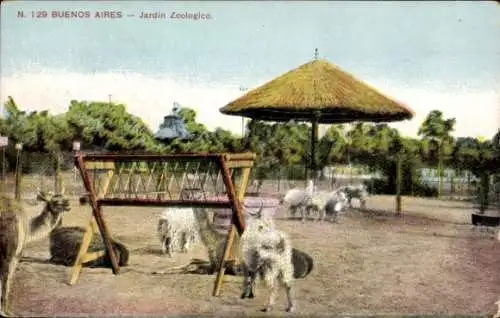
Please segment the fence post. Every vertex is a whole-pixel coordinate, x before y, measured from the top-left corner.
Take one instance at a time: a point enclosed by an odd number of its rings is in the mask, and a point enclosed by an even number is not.
[[[352,168],[353,168],[351,163],[349,161],[349,184],[351,184],[352,186],[353,180],[353,173]]]
[[[18,142],[15,146],[16,152],[16,158],[15,179],[15,199],[20,202],[21,196],[21,174],[22,176],[21,169],[21,163],[20,156],[22,149],[22,144]]]
[[[1,194],[4,195],[6,191],[6,169],[5,164],[6,160],[5,151],[9,144],[9,137],[0,135],[0,147],[2,150],[2,175]]]
[[[438,169],[437,167],[438,173],[438,197],[439,199],[442,197],[443,185],[443,157],[442,159],[443,154],[442,150],[443,146],[441,141],[438,146]]]
[[[496,195],[496,201],[497,207],[500,207],[500,176],[497,174],[494,179],[494,188]]]
[[[402,177],[402,156],[400,153],[397,155],[396,176],[396,214],[399,215],[401,214],[401,189]]]
[[[480,178],[479,196],[480,202],[480,214],[484,214],[488,208],[489,192],[489,176],[487,172],[485,171],[481,171]]]
[[[371,186],[370,193],[372,193],[373,195],[374,191],[374,185],[375,179],[374,179],[375,177],[373,173],[370,178],[371,179],[370,182],[371,180],[370,184]]]
[[[45,179],[44,172],[41,172],[40,175],[40,189],[41,191],[45,191]]]
[[[412,197],[415,196],[415,185],[416,183],[420,185],[422,184],[422,172],[421,168],[417,166],[418,167],[413,166],[412,168],[411,183],[411,195]]]
[[[5,162],[6,158],[5,155],[5,147],[2,147],[2,195],[5,194],[6,188],[6,176],[5,169],[6,171]]]
[[[73,184],[73,195],[76,196],[76,192],[77,174],[79,173],[78,169],[76,165],[74,165],[73,168],[74,173]],[[75,155],[79,153],[81,149],[81,142],[78,140],[74,140],[72,146],[72,147],[74,154]]]
[[[280,193],[281,189],[281,174],[282,170],[281,166],[278,170],[278,187],[277,192]]]
[[[58,152],[54,152],[55,166],[55,172],[54,187],[55,193],[61,193],[62,189],[62,180],[60,168],[61,168],[61,154]]]

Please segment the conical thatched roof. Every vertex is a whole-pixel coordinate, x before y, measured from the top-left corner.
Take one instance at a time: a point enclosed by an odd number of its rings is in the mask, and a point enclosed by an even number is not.
[[[407,107],[391,99],[332,64],[324,60],[314,60],[286,73],[267,83],[251,91],[220,109],[223,114],[244,116],[256,119],[271,121],[286,121],[293,119],[300,121],[312,121],[315,116],[319,123],[337,123],[357,121],[369,121],[373,122],[405,120],[413,118],[413,112]]]

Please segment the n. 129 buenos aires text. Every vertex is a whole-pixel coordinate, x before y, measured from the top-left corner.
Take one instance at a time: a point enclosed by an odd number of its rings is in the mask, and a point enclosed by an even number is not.
[[[53,10],[49,11],[45,10],[33,10],[28,12],[22,11],[17,11],[17,17],[20,18],[51,19],[51,18],[60,19],[87,19],[91,18],[106,19],[119,19],[125,17],[137,17],[141,19],[147,19],[151,20],[162,19],[195,20],[208,20],[213,19],[210,13],[194,12],[178,12],[180,11],[165,12],[143,11],[139,15],[131,14],[126,14],[121,11],[96,11],[74,10],[70,11],[62,10]]]
[[[56,10],[48,11],[44,10],[28,11],[26,15],[24,11],[17,11],[17,18],[23,18],[27,16],[33,18],[55,18],[78,19],[94,18],[117,19],[121,18],[125,15],[120,11],[88,11],[78,10],[74,11]]]

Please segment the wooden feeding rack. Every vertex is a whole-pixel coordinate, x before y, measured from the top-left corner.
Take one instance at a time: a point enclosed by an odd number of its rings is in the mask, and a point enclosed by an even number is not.
[[[237,231],[241,236],[246,226],[242,206],[251,170],[256,156],[252,153],[222,154],[143,155],[97,154],[84,154],[78,151],[75,156],[75,163],[81,174],[87,192],[93,216],[85,233],[70,276],[70,284],[75,284],[84,264],[108,253],[114,275],[118,274],[120,269],[112,247],[111,233],[105,221],[102,211],[102,206],[166,206],[189,207],[225,208],[232,209],[231,225],[226,242],[224,254],[221,260],[213,291],[214,297],[219,294],[226,263],[230,258],[231,250],[234,245]],[[105,246],[105,251],[87,252],[93,237],[99,231]],[[197,188],[202,195],[198,198],[187,199],[180,195],[185,190]],[[235,169],[242,169],[237,188],[233,183],[236,176]]]

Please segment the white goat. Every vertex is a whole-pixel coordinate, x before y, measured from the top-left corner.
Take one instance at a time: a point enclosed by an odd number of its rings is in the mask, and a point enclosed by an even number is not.
[[[322,216],[322,220],[325,220],[326,217],[330,217],[330,221],[336,222],[338,215],[343,212],[347,203],[347,195],[342,191],[338,191],[329,199],[324,208],[324,213]]]
[[[322,192],[316,192],[309,196],[306,200],[304,212],[302,216],[302,221],[305,221],[306,217],[312,216],[312,213],[316,213],[318,216],[316,220],[319,220],[321,215],[322,215],[327,202],[334,195],[329,192],[320,191]]]
[[[188,252],[191,243],[196,243],[200,241],[198,226],[198,223],[195,217],[193,208],[180,208],[167,208],[163,210],[160,216],[157,227],[157,233],[162,245],[162,253],[167,253],[171,258],[173,250],[179,250],[184,253]],[[181,197],[190,198],[195,196],[182,194]]]
[[[356,186],[350,185],[342,187],[338,190],[344,191],[346,193],[349,206],[352,207],[352,199],[355,198],[359,200],[360,202],[360,206],[363,210],[366,206],[366,201],[369,195],[369,193],[365,185],[358,185]]]
[[[161,213],[157,228],[158,236],[162,245],[162,253],[166,253],[172,258],[172,251],[179,250],[179,244],[180,246],[180,251],[186,253],[189,249],[190,243],[195,243],[200,241],[199,239],[196,219],[195,218],[193,208],[167,208]]]
[[[282,202],[284,204],[288,207],[289,214],[291,217],[295,217],[297,210],[301,210],[300,211],[303,217],[304,216],[306,204],[308,200],[314,192],[314,185],[312,180],[309,180],[306,189],[290,189],[286,194]]]
[[[274,222],[261,217],[250,222],[241,237],[240,246],[243,259],[245,277],[244,282],[244,290],[241,298],[253,298],[253,288],[257,274],[264,280],[269,291],[269,298],[266,306],[262,311],[270,311],[274,305],[277,295],[279,284],[285,288],[287,294],[288,306],[286,311],[290,312],[294,311],[294,301],[292,295],[292,284],[294,272],[294,267],[292,263],[292,247],[287,235],[276,229]]]
[[[316,220],[319,221],[320,219],[324,220],[327,213],[330,216],[334,216],[341,211],[344,207],[347,201],[347,196],[345,192],[341,190],[337,190],[332,192],[317,192],[312,194],[308,199],[306,205],[306,214],[308,216],[312,215],[312,211],[318,215]],[[307,216],[306,215],[303,215],[303,222]],[[326,211],[327,205],[328,207],[328,211]]]

